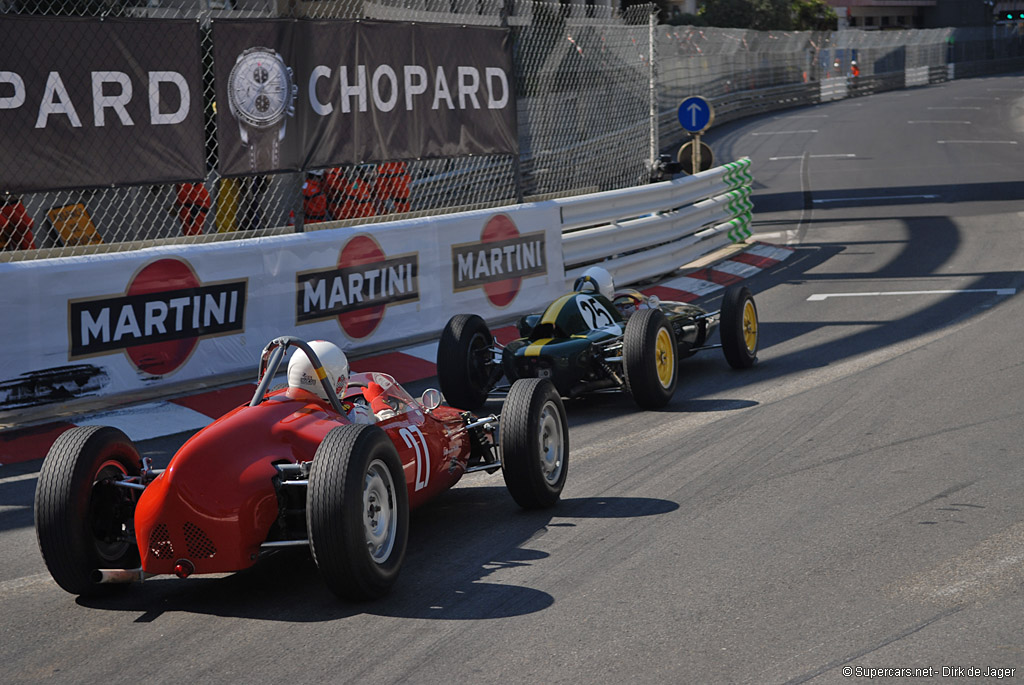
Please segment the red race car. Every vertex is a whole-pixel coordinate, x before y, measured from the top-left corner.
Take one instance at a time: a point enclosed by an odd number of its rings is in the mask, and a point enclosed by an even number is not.
[[[417,401],[386,373],[349,374],[343,354],[329,343],[283,337],[271,341],[262,353],[258,386],[250,403],[228,413],[186,441],[163,470],[152,469],[151,459],[142,459],[130,439],[115,427],[74,427],[57,438],[41,467],[35,499],[35,520],[38,543],[48,570],[63,589],[76,595],[96,594],[114,585],[161,574],[225,573],[244,569],[281,547],[308,547],[329,589],[344,599],[363,600],[384,596],[396,581],[406,550],[409,511],[451,488],[465,473],[501,470],[510,495],[524,508],[547,508],[558,502],[568,469],[568,431],[563,403],[551,382],[535,378],[515,382],[500,414],[477,417],[443,404],[440,392],[430,389]],[[317,343],[335,349],[344,363],[344,372],[333,373],[317,354]],[[269,391],[289,347],[298,348],[289,362],[289,386]]]

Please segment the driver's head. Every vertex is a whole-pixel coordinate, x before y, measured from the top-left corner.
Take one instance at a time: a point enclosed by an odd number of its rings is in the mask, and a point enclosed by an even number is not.
[[[574,284],[574,292],[590,292],[599,293],[609,299],[612,299],[614,295],[614,284],[611,274],[604,268],[597,266],[592,266],[585,270],[576,280]]]
[[[343,397],[347,386],[349,374],[349,365],[346,355],[336,344],[323,340],[314,340],[308,344],[319,358],[328,377],[328,382],[332,384],[339,397]],[[310,359],[302,349],[296,349],[289,360],[288,369],[288,384],[290,388],[300,388],[316,394],[323,399],[328,399]]]

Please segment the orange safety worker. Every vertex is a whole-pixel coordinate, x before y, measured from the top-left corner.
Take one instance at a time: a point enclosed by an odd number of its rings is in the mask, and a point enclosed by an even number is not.
[[[343,216],[343,210],[348,194],[348,183],[343,169],[339,168],[327,169],[324,176],[323,189],[326,202],[326,210],[330,217],[334,219],[348,218]]]
[[[350,178],[340,169],[335,169],[328,183],[328,203],[331,210],[331,215],[336,219],[348,219],[374,216],[377,212],[374,205],[373,186],[367,169],[361,167],[354,177]]]
[[[855,59],[851,63],[851,73],[853,77],[858,77],[860,74],[860,69]]]
[[[376,195],[379,213],[403,213],[411,211],[410,194],[410,177],[406,162],[383,162],[378,168],[378,173],[376,181]]]
[[[203,183],[179,183],[177,189],[176,204],[182,227],[182,235],[198,235],[202,234],[212,203],[211,196]]]
[[[310,171],[302,187],[303,201],[304,223],[308,224],[326,221],[331,218],[328,214],[328,201],[323,191],[322,178],[325,173],[321,170]],[[289,215],[288,225],[294,225],[294,210]]]
[[[18,198],[0,198],[3,203],[0,207],[0,250],[18,250],[37,249],[33,233],[34,221],[28,214],[24,205]]]

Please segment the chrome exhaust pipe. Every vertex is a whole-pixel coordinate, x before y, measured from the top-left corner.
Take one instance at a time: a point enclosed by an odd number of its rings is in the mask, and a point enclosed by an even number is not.
[[[92,576],[93,582],[100,584],[123,584],[136,582],[140,582],[149,576],[140,568],[135,569],[97,569],[93,571]]]

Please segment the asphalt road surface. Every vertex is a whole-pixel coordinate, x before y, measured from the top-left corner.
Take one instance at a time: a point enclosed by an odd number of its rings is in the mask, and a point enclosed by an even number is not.
[[[932,669],[915,682],[985,682],[987,669],[1013,669],[1010,680],[1024,678],[1024,356],[1024,231],[1024,75],[966,80],[820,105],[723,126],[705,136],[720,161],[750,155],[755,176],[755,228],[762,239],[798,248],[793,258],[751,280],[761,318],[761,362],[750,371],[733,371],[716,351],[685,361],[680,389],[666,411],[640,412],[625,396],[607,395],[569,403],[572,458],[563,501],[553,511],[524,514],[507,495],[500,476],[472,475],[436,503],[413,513],[408,556],[393,596],[367,605],[338,602],[326,591],[308,557],[294,551],[232,576],[152,579],[113,598],[81,601],[50,581],[36,547],[30,509],[39,461],[0,468],[0,680],[6,683],[80,682],[642,683],[851,683],[887,673],[868,669]],[[143,443],[142,449],[164,463],[186,435]],[[893,671],[871,682],[907,682]]]

